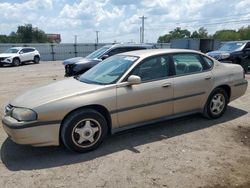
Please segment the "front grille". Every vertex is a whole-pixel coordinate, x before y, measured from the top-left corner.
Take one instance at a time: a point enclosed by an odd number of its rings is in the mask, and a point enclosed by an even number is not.
[[[6,58],[0,58],[0,62],[1,62]]]

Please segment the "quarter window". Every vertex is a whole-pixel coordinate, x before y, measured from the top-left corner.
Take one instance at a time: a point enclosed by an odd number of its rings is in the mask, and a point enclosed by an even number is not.
[[[158,57],[153,57],[144,61],[140,64],[132,71],[131,75],[135,75],[140,76],[142,81],[146,81],[155,80],[161,79],[166,77],[169,76],[169,60],[168,56],[156,56]]]
[[[200,59],[199,55],[193,54],[175,54],[177,55],[173,55],[173,58],[175,67],[176,75],[180,75],[192,73],[198,72],[202,72],[203,71],[203,67],[201,62]]]

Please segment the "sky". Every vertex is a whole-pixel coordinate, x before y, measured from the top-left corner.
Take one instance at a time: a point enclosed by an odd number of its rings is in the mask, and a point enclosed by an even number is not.
[[[30,24],[48,33],[56,33],[61,34],[62,43],[72,43],[75,39],[75,35],[77,35],[77,42],[82,43],[92,43],[96,41],[96,31],[99,31],[98,35],[100,43],[120,42],[140,42],[140,29],[142,20],[139,18],[143,15],[147,17],[145,20],[145,42],[156,42],[159,36],[167,33],[177,27],[192,31],[197,30],[201,27],[207,28],[208,32],[212,35],[216,30],[225,29],[237,29],[244,26],[250,25],[250,0],[157,0],[78,0],[74,1],[70,0],[0,0],[0,34],[4,34],[8,35],[12,31],[16,31],[19,25]]]

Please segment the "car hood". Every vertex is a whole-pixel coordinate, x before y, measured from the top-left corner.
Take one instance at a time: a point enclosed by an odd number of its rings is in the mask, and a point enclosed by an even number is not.
[[[89,59],[81,57],[75,57],[77,58],[73,58],[65,60],[63,63],[64,67],[65,65],[74,64],[80,64],[93,63],[97,63],[101,61],[102,60],[96,59]]]
[[[212,51],[207,53],[207,54],[212,56],[213,55],[218,55],[226,53],[231,53],[227,51],[220,51],[216,50],[218,51]]]
[[[34,89],[31,90],[17,97],[11,101],[9,102],[12,106],[28,108],[32,109],[41,105],[73,96],[81,94],[88,93],[97,89],[105,86],[102,85],[88,84],[81,82],[73,78],[69,78],[51,84]]]
[[[230,52],[228,51],[210,51],[212,52],[208,52],[207,55],[214,58],[218,60],[225,59],[224,55],[225,57],[226,55],[226,59],[230,54]]]
[[[1,52],[0,57],[10,57],[16,54],[12,53],[2,53]]]

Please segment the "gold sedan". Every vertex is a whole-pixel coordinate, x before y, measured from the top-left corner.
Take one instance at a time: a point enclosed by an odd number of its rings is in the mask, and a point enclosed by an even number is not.
[[[42,87],[29,91],[11,101],[5,110],[5,114],[2,121],[5,131],[14,142],[21,144],[29,144],[35,146],[43,146],[64,144],[68,149],[78,152],[84,152],[96,149],[108,135],[126,129],[195,113],[200,113],[209,118],[218,118],[223,115],[229,102],[241,96],[245,93],[248,84],[244,77],[242,66],[230,64],[223,64],[202,53],[189,50],[166,49],[156,50],[145,50],[129,52],[111,57],[91,69],[79,77],[70,78]]]

